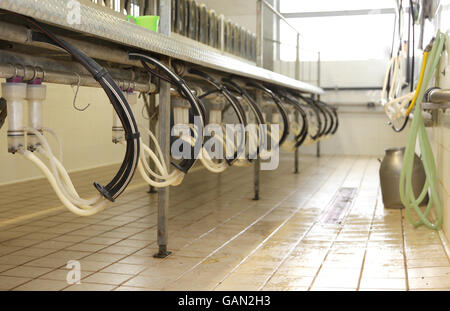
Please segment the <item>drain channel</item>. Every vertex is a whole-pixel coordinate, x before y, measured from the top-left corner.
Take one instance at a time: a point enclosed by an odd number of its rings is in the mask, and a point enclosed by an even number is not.
[[[320,220],[321,223],[330,224],[341,224],[346,212],[352,204],[353,200],[355,197],[357,192],[357,188],[347,187],[341,187],[336,193],[329,205],[323,213]]]

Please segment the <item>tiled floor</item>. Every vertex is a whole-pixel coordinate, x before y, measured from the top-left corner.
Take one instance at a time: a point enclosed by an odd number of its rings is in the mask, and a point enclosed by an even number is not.
[[[385,210],[380,199],[378,179],[378,163],[374,157],[302,157],[300,175],[292,174],[292,155],[282,158],[279,170],[262,173],[261,201],[252,201],[252,168],[232,168],[220,176],[201,171],[188,175],[182,186],[171,189],[171,202],[169,223],[171,256],[165,259],[156,259],[152,257],[156,250],[156,195],[146,194],[146,187],[138,176],[124,196],[110,208],[99,214],[88,218],[78,217],[62,208],[46,182],[41,180],[0,187],[0,290],[426,290],[431,289],[450,290],[450,262],[438,233],[424,228],[415,229],[404,219],[402,210]],[[324,221],[323,214],[341,187],[357,187],[357,193],[340,223]],[[94,193],[92,181],[106,181],[111,175],[111,168],[102,168],[72,175],[82,194]],[[81,284],[69,285],[66,280],[69,270],[65,267],[69,260],[77,260],[81,266]]]

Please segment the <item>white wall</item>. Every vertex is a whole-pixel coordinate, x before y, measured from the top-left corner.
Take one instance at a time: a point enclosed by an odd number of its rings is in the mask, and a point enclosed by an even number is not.
[[[338,107],[340,122],[340,127],[335,136],[321,142],[321,150],[323,154],[343,154],[347,155],[356,154],[381,156],[386,148],[405,146],[407,137],[407,129],[400,133],[396,133],[387,125],[387,119],[379,105],[376,110],[368,109],[363,106],[369,102],[378,103],[380,98],[381,90],[370,90],[366,91],[327,91],[320,99],[330,104],[345,105],[345,107]],[[381,87],[387,64],[387,60],[369,60],[359,61],[328,61],[320,63],[320,86],[329,88],[333,87]],[[316,62],[301,62],[302,81],[316,84],[318,75]],[[292,77],[295,77],[295,62],[277,62],[276,67],[279,71]],[[308,154],[316,153],[316,145],[301,148],[301,152]]]

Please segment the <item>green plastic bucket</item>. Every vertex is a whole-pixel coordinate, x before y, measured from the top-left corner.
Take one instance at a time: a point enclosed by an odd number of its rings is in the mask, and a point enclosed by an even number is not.
[[[136,24],[137,25],[146,28],[155,32],[158,32],[159,24],[160,17],[158,16],[151,16],[153,15],[135,17],[130,15],[127,16],[127,20],[128,22],[131,18]]]

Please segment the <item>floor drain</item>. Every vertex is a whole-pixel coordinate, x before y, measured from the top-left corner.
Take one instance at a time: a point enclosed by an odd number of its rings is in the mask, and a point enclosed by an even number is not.
[[[332,224],[340,224],[342,221],[346,213],[345,213],[352,204],[354,198],[357,192],[357,188],[345,187],[341,187],[337,192],[333,198],[331,202],[324,212],[321,218],[321,223]]]

